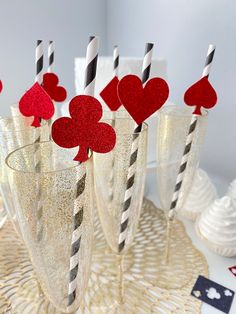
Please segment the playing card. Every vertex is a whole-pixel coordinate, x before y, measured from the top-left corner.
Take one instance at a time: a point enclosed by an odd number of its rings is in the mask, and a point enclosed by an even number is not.
[[[229,269],[235,277],[236,275],[236,265],[229,268]]]
[[[202,276],[199,276],[191,292],[191,295],[204,302],[220,310],[225,313],[229,313],[234,296],[234,291],[231,290],[221,285]]]

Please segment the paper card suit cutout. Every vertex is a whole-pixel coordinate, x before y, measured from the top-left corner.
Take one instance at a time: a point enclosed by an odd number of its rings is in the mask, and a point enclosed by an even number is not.
[[[216,92],[210,83],[208,79],[208,77],[204,77],[198,81],[194,84],[185,92],[184,97],[184,102],[189,106],[194,106],[196,107],[193,113],[197,115],[201,115],[201,107],[203,107],[207,109],[209,109],[215,106],[217,101],[217,96]]]
[[[117,93],[117,88],[119,81],[118,77],[116,75],[106,86],[100,93],[100,95],[101,97],[110,109],[112,111],[116,111],[121,105],[121,103]]]
[[[234,276],[236,277],[236,264],[235,266],[229,267],[229,269]]]
[[[160,78],[153,78],[148,81],[143,88],[141,80],[137,76],[133,75],[128,75],[123,77],[120,81],[118,85],[118,95],[122,104],[133,118],[138,125],[163,106],[167,99],[169,94],[169,89],[166,81]]]
[[[86,95],[80,95],[73,98],[70,102],[69,107],[70,117],[63,117],[56,120],[52,126],[52,139],[60,146],[66,148],[71,148],[79,146],[79,151],[74,160],[81,162],[88,160],[88,148],[98,153],[106,153],[110,151],[114,148],[116,140],[116,134],[113,128],[108,124],[99,121],[102,116],[102,107],[99,101],[94,97]]]
[[[3,86],[1,79],[0,82],[0,94],[2,92]]]
[[[40,85],[36,82],[22,97],[19,102],[19,109],[22,114],[27,117],[34,116],[34,119],[31,125],[37,127],[41,126],[40,125],[40,120],[42,119],[46,120],[51,119],[54,113],[54,105],[51,98],[50,97]]]
[[[57,102],[61,102],[65,100],[67,96],[67,92],[65,88],[61,86],[58,86],[59,80],[57,75],[53,73],[45,73],[43,76],[43,81],[42,86],[52,99],[53,100]]]

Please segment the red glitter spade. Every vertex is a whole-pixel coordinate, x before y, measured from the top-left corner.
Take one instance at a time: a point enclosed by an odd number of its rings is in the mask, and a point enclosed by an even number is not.
[[[112,111],[116,111],[121,105],[121,103],[117,93],[117,88],[119,81],[119,80],[116,75],[106,86],[101,92],[100,95],[101,97],[110,109]]]
[[[67,92],[65,88],[61,86],[58,86],[59,80],[56,74],[52,73],[45,73],[43,76],[43,81],[42,86],[44,89],[52,99],[53,100],[57,102],[61,102],[65,100],[67,96]]]
[[[60,118],[55,121],[52,126],[52,139],[60,146],[66,148],[71,148],[79,146],[79,151],[74,160],[81,162],[88,160],[88,148],[98,153],[106,153],[112,150],[115,145],[116,139],[116,135],[114,129],[108,124],[99,121],[102,116],[102,107],[99,101],[95,97],[84,95],[74,97],[70,102],[69,109],[71,118],[65,117]]]
[[[201,115],[201,107],[203,107],[207,109],[209,109],[215,106],[217,101],[217,96],[216,92],[210,83],[208,79],[208,77],[204,77],[198,81],[194,84],[185,92],[184,97],[184,102],[189,106],[194,106],[196,107],[193,113],[197,115]]]
[[[152,114],[163,106],[167,99],[169,94],[169,89],[166,81],[160,78],[153,78],[148,81],[143,88],[142,82],[138,76],[132,75],[127,75],[121,79],[118,85],[118,95],[122,104],[133,118],[137,124],[140,124]]]
[[[19,109],[22,114],[27,117],[34,116],[34,120],[33,121],[32,126],[39,127],[40,125],[40,120],[42,119],[46,120],[51,119],[54,113],[54,106],[52,101],[50,97],[40,85],[36,82],[22,97],[19,102]]]

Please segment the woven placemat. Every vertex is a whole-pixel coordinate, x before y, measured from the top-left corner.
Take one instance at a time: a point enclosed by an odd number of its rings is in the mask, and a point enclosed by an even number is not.
[[[171,314],[195,314],[200,313],[201,302],[189,295],[193,286],[199,274],[208,276],[208,266],[205,258],[193,245],[181,221],[176,220],[173,226],[168,265],[163,264],[163,260],[165,244],[166,224],[164,213],[155,207],[151,201],[144,199],[143,207],[138,230],[132,248],[125,258],[124,263],[124,306],[118,310],[114,308],[114,302],[117,298],[117,258],[106,245],[98,219],[96,224],[91,275],[84,303],[77,313],[107,313],[146,314],[150,313]],[[25,314],[61,314],[47,299],[43,294],[40,288],[34,271],[30,262],[25,246],[17,236],[10,222],[8,220],[0,231],[0,313]]]

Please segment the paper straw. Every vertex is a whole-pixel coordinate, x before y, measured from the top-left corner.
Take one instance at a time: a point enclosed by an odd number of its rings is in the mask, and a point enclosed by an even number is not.
[[[37,241],[41,241],[43,236],[43,223],[42,219],[43,211],[42,197],[41,192],[42,194],[41,186],[40,182],[36,182],[37,188],[37,197],[38,201],[37,206],[37,224],[36,231]],[[43,81],[43,44],[42,40],[37,40],[35,55],[36,72],[35,81],[36,82],[37,82],[41,85]],[[41,172],[41,154],[40,149],[38,145],[36,145],[35,150],[35,168],[36,172]],[[38,144],[40,141],[40,132],[39,130],[39,134],[34,142],[34,144]]]
[[[173,220],[176,209],[180,193],[180,192],[186,171],[187,166],[189,157],[196,128],[198,119],[198,115],[193,114],[191,120],[186,140],[184,152],[182,157],[180,166],[175,186],[169,211],[169,218]],[[209,45],[207,56],[205,64],[203,71],[202,77],[208,77],[210,72],[211,67],[215,51],[215,46],[213,45]]]
[[[36,71],[35,82],[37,82],[41,85],[43,81],[43,44],[42,40],[37,40],[37,42],[35,56]]]
[[[119,46],[115,45],[113,51],[113,77],[118,77],[119,65],[119,54],[118,47]],[[112,122],[111,124],[113,128],[115,125],[115,111],[112,111]]]
[[[48,50],[48,61],[49,63],[48,68],[48,72],[51,73],[53,72],[54,68],[54,61],[55,63],[54,59],[55,45],[54,41],[49,41]]]
[[[110,153],[112,153],[112,162],[110,175],[109,180],[109,201],[111,202],[113,199],[114,179],[114,166],[115,160],[114,151]],[[118,77],[119,63],[119,54],[118,47],[119,46],[115,45],[113,51],[113,77]],[[114,129],[115,128],[116,112],[117,111],[112,111],[112,116],[111,125]]]
[[[127,235],[129,218],[131,204],[135,178],[136,165],[138,152],[138,146],[139,134],[142,129],[142,124],[139,125],[135,124],[135,126],[132,143],[131,150],[130,160],[127,178],[126,188],[122,212],[121,217],[120,231],[118,243],[118,251],[121,252],[124,248]],[[149,78],[150,74],[151,64],[153,49],[153,43],[147,43],[146,46],[142,69],[142,80],[143,86]]]
[[[116,75],[118,78],[119,62],[119,52],[118,47],[119,46],[115,45],[113,51],[113,74],[114,78]]]
[[[94,95],[95,81],[97,64],[98,52],[98,38],[94,36],[93,36],[91,37],[90,38],[89,43],[87,47],[86,60],[86,73],[85,84],[84,93],[87,95]]]
[[[54,41],[49,41],[48,48],[48,73],[53,73],[55,64],[55,45]],[[49,140],[51,140],[51,128],[53,120],[52,118],[48,120],[49,134]],[[54,104],[54,101],[53,102]]]
[[[81,241],[82,234],[80,229],[83,219],[83,199],[81,202],[81,197],[83,197],[83,193],[85,188],[86,180],[86,171],[84,168],[78,179],[77,184],[77,191],[75,200],[74,205],[74,210],[73,215],[74,227],[72,237],[71,249],[70,266],[69,280],[68,299],[68,308],[72,305],[76,298],[77,278],[79,267],[79,253]],[[87,47],[86,58],[85,83],[84,91],[86,95],[94,96],[95,81],[97,68],[98,46],[98,38],[93,36],[94,37],[90,37],[89,42]]]

